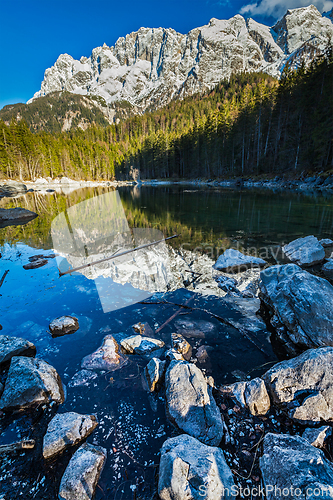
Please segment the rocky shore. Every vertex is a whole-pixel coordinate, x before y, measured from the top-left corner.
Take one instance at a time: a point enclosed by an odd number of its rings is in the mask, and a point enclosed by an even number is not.
[[[268,345],[261,342],[260,329],[266,330],[263,321],[254,327],[244,309],[231,313],[237,302],[250,303],[256,295],[260,300],[260,313],[270,334],[271,341],[278,349],[280,360],[268,362],[260,376],[251,377],[242,372],[237,373],[237,382],[229,384],[219,382],[219,372],[207,370],[214,348],[208,343],[198,343],[198,339],[209,339],[204,321],[191,324],[189,320],[174,319],[173,327],[176,331],[162,337],[157,328],[141,322],[120,334],[109,332],[96,350],[82,359],[81,368],[68,382],[67,388],[77,388],[92,382],[98,387],[97,381],[101,373],[121,375],[134,359],[141,360],[140,380],[151,397],[164,402],[166,415],[173,430],[162,445],[154,498],[165,500],[217,500],[226,496],[263,498],[294,497],[293,490],[300,497],[333,498],[332,430],[333,420],[333,288],[330,274],[323,277],[332,262],[333,241],[308,236],[291,242],[282,249],[290,263],[272,266],[236,251],[226,251],[214,265],[219,284],[226,292],[225,297],[215,299],[211,314],[254,344],[257,350],[264,352]],[[73,500],[93,498],[108,455],[117,453],[117,449],[85,441],[101,426],[95,415],[62,410],[67,390],[55,368],[39,357],[34,344],[22,338],[2,335],[0,339],[0,420],[14,418],[19,413],[41,421],[36,432],[30,432],[27,439],[0,447],[1,458],[0,479],[5,479],[21,460],[59,469],[56,478],[59,499]],[[49,330],[54,339],[80,333],[80,319],[70,316],[61,316],[50,321]],[[239,276],[254,269],[260,278],[252,288],[252,294],[238,289]],[[199,309],[200,300],[199,294],[193,294],[194,303],[182,302],[176,315],[184,308]],[[5,500],[17,498],[13,492],[7,491],[1,496]],[[44,487],[40,484],[38,498],[50,498],[41,496]],[[156,307],[156,297],[146,303]]]

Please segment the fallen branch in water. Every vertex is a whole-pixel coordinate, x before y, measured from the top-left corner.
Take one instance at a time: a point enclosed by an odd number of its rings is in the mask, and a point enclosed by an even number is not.
[[[6,270],[3,275],[0,281],[0,287],[1,287],[6,277],[9,272],[9,270]]]
[[[181,313],[182,309],[181,308],[175,313],[159,327],[155,332],[155,333],[159,333],[164,327],[178,315]],[[188,305],[190,301],[195,297],[193,296],[189,298],[185,304],[186,305]]]
[[[254,339],[252,339],[248,332],[245,331],[242,327],[236,326],[233,323],[210,311],[202,308],[188,306],[187,303],[183,304],[179,304],[167,301],[151,302],[148,301],[144,302],[144,301],[140,304],[170,305],[191,310],[195,310],[203,312],[211,316],[225,324],[237,330],[250,342],[266,356],[270,356],[263,348],[258,345]],[[161,327],[156,331],[156,333],[160,331]],[[168,322],[174,318],[170,317]],[[176,313],[179,314],[180,310]],[[162,325],[163,328],[166,325]]]
[[[16,442],[11,444],[5,445],[1,445],[0,448],[0,454],[9,452],[22,451],[28,449],[33,449],[35,446],[35,441],[33,440],[22,440],[24,441]]]

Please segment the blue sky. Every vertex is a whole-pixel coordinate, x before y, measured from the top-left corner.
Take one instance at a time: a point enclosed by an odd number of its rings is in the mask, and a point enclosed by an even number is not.
[[[260,22],[271,25],[289,8],[304,6],[310,3],[303,0],[256,0],[243,1],[239,0],[168,0],[162,3],[155,0],[128,1],[100,0],[54,0],[50,2],[43,0],[16,0],[3,2],[0,10],[1,18],[0,43],[1,48],[0,77],[0,109],[7,104],[18,102],[26,102],[39,89],[46,68],[51,67],[61,53],[67,53],[76,58],[90,55],[93,48],[102,44],[113,45],[118,38],[136,30],[141,26],[152,27],[171,27],[182,33],[187,33],[190,29],[207,24],[212,17],[227,19],[240,12],[246,17],[253,17]],[[321,10],[329,10],[333,5],[333,0],[316,0],[313,2]]]

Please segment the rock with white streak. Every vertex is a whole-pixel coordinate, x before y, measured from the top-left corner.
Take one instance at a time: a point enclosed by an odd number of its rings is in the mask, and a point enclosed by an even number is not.
[[[64,403],[64,393],[60,377],[55,369],[43,360],[25,357],[13,357],[5,384],[5,388],[0,400],[0,409],[7,411],[28,408],[37,405],[53,402],[60,403]]]
[[[326,440],[332,435],[332,427],[328,426],[323,426],[319,428],[307,428],[302,435],[303,438],[308,440],[312,446],[319,448],[323,448]]]
[[[144,337],[140,335],[134,335],[136,336],[131,336],[121,341],[121,346],[125,353],[130,354],[134,354],[141,355],[148,354],[163,347],[164,346],[164,342],[160,340],[148,337]]]
[[[102,346],[95,351],[91,354],[83,358],[81,365],[82,368],[86,370],[101,370],[114,371],[119,369],[127,363],[128,359],[119,352],[119,348],[118,344],[112,335],[108,335],[104,337]]]
[[[49,329],[53,337],[69,334],[76,332],[79,328],[78,318],[71,316],[62,316],[53,320],[49,325]]]
[[[36,348],[34,344],[22,338],[18,337],[13,337],[5,335],[0,335],[0,366],[4,364],[9,362],[13,356],[21,356],[34,357],[36,353]]]
[[[162,446],[159,472],[158,493],[161,500],[215,500],[222,499],[225,495],[227,491],[231,492],[234,485],[233,476],[229,467],[226,462],[223,452],[220,448],[205,445],[193,437],[184,434],[167,440]]]
[[[333,470],[332,463],[327,460],[322,451],[314,447],[306,440],[299,436],[281,435],[269,433],[264,437],[263,450],[263,456],[259,459],[259,463],[263,479],[267,500],[275,500],[278,498],[292,499],[296,497],[303,500],[313,498],[322,500],[333,499]],[[286,493],[283,495],[278,493],[282,491]]]
[[[275,365],[262,376],[274,404],[277,405],[285,411],[291,419],[306,425],[314,425],[323,422],[333,422],[333,347],[323,347],[325,348],[312,349],[308,350],[298,357],[281,362]]]
[[[164,378],[166,363],[166,361],[162,361],[157,358],[152,358],[149,362],[145,369],[145,377],[149,391],[152,392],[159,390]]]
[[[62,477],[59,490],[59,500],[91,500],[93,497],[108,454],[104,448],[85,443],[73,455]]]
[[[311,235],[303,238],[299,238],[295,240],[284,246],[282,249],[284,253],[290,261],[300,266],[304,267],[308,267],[322,262],[325,258],[325,251],[323,247],[315,236]]]
[[[266,263],[263,259],[243,254],[237,250],[233,249],[227,249],[218,259],[213,266],[213,268],[219,271],[228,272],[230,273],[241,272],[251,268],[265,267]]]
[[[94,415],[83,415],[72,412],[60,414],[55,415],[49,424],[43,440],[43,457],[46,459],[51,459],[62,452],[68,447],[78,444],[91,434],[98,424]]]
[[[205,379],[201,370],[194,365],[184,361],[176,361],[171,361],[165,377],[167,414],[170,421],[183,431],[199,440],[203,443],[212,446],[219,446],[223,435],[223,427],[221,415],[212,394],[212,389]]]

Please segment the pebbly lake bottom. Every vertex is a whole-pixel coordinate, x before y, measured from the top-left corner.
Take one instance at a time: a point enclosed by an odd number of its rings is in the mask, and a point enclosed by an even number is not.
[[[193,347],[192,359],[207,376],[213,375],[216,387],[245,377],[253,378],[262,374],[277,360],[270,343],[268,332],[263,322],[255,321],[255,304],[250,306],[252,300],[209,296],[181,288],[172,292],[158,293],[129,306],[107,312],[103,310],[96,282],[80,274],[60,277],[55,260],[50,258],[45,266],[34,270],[22,269],[29,257],[40,253],[51,254],[47,228],[38,242],[39,233],[19,234],[21,243],[11,241],[12,233],[10,227],[1,247],[1,276],[5,269],[9,272],[1,288],[1,316],[2,334],[22,337],[36,344],[38,357],[48,362],[56,368],[66,388],[67,395],[65,403],[58,408],[41,408],[12,415],[2,415],[0,422],[0,445],[26,439],[36,439],[36,449],[10,457],[0,465],[0,494],[5,500],[18,498],[51,500],[57,498],[60,479],[75,448],[68,450],[53,463],[45,463],[41,458],[42,439],[51,416],[57,411],[61,413],[69,411],[96,415],[99,425],[87,441],[107,448],[108,458],[96,491],[96,499],[149,499],[155,497],[160,449],[164,440],[178,433],[166,418],[163,391],[153,395],[145,391],[142,382],[142,373],[150,357],[130,355],[126,366],[112,373],[96,372],[96,377],[73,386],[73,376],[80,371],[82,359],[97,349],[106,335],[112,334],[117,341],[134,333],[132,326],[138,322],[147,323],[155,331],[176,313],[179,313],[155,336],[170,346],[170,334],[175,331],[180,332]],[[313,225],[315,220],[321,220],[321,226],[316,235],[329,237],[332,226],[332,209],[329,201],[322,200],[316,206],[316,218],[300,221],[300,206],[296,211],[297,217],[290,211],[290,227],[298,227],[298,235],[311,234],[306,224]],[[80,326],[76,333],[53,339],[48,330],[49,322],[63,314],[77,316]],[[135,201],[128,203],[126,212],[129,222],[144,216],[143,222],[156,223],[154,208],[138,210],[136,194],[127,190],[123,196]],[[200,212],[200,222],[192,212],[193,228],[208,234],[209,221],[208,215],[213,213],[221,194],[205,192],[203,197],[211,206],[203,224],[204,214]],[[116,298],[119,294],[129,298],[134,291],[127,285],[115,283],[109,278],[101,278],[109,288],[109,294]],[[277,230],[272,222],[261,219],[263,226],[270,224],[275,238],[256,235],[256,244],[278,243]],[[227,238],[239,241],[238,221],[234,228],[215,235],[215,239]],[[191,229],[191,219],[189,210],[185,215],[176,212],[182,221],[183,233]],[[207,346],[209,358],[200,363],[195,354],[201,346]],[[160,227],[172,232],[178,221],[159,220]],[[191,193],[199,207],[203,205],[202,193]],[[252,239],[253,228],[242,232],[242,239]],[[237,220],[236,204],[231,218],[229,198],[229,216],[225,220]],[[185,196],[171,191],[168,201],[172,204],[172,197]],[[148,203],[148,192],[142,195],[140,203]],[[155,207],[158,203],[158,189],[154,193]],[[252,217],[258,227],[258,211]],[[30,224],[40,224],[34,221],[20,229],[27,230]],[[242,204],[238,193],[238,209]],[[197,235],[191,242],[197,245]],[[218,224],[214,214],[214,228]]]

